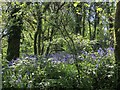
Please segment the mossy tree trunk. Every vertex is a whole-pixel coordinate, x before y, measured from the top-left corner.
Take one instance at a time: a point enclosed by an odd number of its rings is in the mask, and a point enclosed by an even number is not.
[[[117,89],[115,90],[119,90],[120,82],[120,0],[117,4],[117,7],[115,17],[115,56],[117,67]]]
[[[21,35],[23,22],[22,19],[22,13],[20,10],[22,9],[17,5],[15,4],[13,7],[11,4],[12,10],[10,11],[10,15],[8,19],[9,23],[8,28],[9,26],[8,31],[9,35],[8,36],[8,42],[7,55],[6,59],[10,61],[13,59],[15,59],[19,57],[20,42]],[[21,14],[18,15],[17,13],[20,13],[21,12]]]
[[[7,55],[6,59],[10,61],[13,59],[15,59],[19,57],[20,42],[21,35],[23,22],[22,19],[22,13],[18,15],[17,13],[18,13],[22,12],[20,10],[21,8],[17,5],[12,6],[11,4],[12,8],[11,12],[10,10],[10,15],[8,19],[10,20],[8,20],[11,26],[10,27],[9,29],[8,27],[8,34],[9,32],[8,38],[8,42]]]

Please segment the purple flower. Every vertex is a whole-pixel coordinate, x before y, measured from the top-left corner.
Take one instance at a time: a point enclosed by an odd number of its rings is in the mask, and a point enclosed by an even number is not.
[[[31,55],[30,58],[32,60],[38,60],[38,57],[35,55]]]
[[[88,52],[86,51],[81,51],[82,54],[87,55],[88,55]]]
[[[109,46],[109,50],[113,51],[114,53],[114,48],[110,47]]]
[[[106,49],[106,56],[111,55],[114,53],[114,48],[110,47]]]
[[[94,59],[96,59],[96,55],[93,53],[92,52],[91,57]]]
[[[85,59],[81,57],[80,60],[83,61]]]
[[[13,61],[9,61],[8,65],[11,66],[13,65]]]
[[[68,59],[68,57],[66,57],[65,56],[64,61],[67,61]]]
[[[104,50],[103,52],[102,48],[99,48],[98,50],[98,54],[101,56],[105,55],[104,54]]]
[[[109,48],[108,47],[106,51],[108,52],[111,51],[109,52],[114,52],[114,48],[110,47]]]

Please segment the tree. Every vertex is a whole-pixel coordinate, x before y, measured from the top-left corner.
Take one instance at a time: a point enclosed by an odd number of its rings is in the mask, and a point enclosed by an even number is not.
[[[22,17],[23,19],[22,15],[23,17],[23,12],[21,12],[21,7],[17,4],[15,3],[13,6],[10,2],[11,6],[10,4],[11,10],[11,11],[8,10],[9,14],[10,13],[8,19],[9,23],[8,21],[8,28],[9,26],[8,31],[9,35],[8,36],[8,43],[7,54],[7,58],[6,56],[7,60],[11,61],[9,60],[15,59],[19,57],[20,42],[20,41],[22,29],[23,22]]]
[[[45,52],[43,52],[44,50],[44,46],[42,38],[44,37],[44,31],[42,29],[42,14],[44,14],[49,7],[50,3],[45,4],[47,3],[42,3],[42,5],[41,5],[38,3],[36,3],[36,10],[37,16],[36,14],[37,18],[37,31],[35,32],[34,39],[34,55],[41,55]],[[41,9],[43,5],[44,6],[46,6],[42,9]],[[38,43],[38,48],[37,46]]]
[[[115,43],[116,41],[115,48],[115,56],[117,67],[117,90],[119,90],[120,82],[120,0],[117,4],[117,7],[115,17]]]

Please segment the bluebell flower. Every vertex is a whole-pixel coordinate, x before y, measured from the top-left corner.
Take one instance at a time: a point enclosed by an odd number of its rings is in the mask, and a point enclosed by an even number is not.
[[[95,54],[93,53],[92,52],[91,56],[94,60],[95,59],[97,58]]]
[[[66,54],[65,57],[66,61],[67,60],[72,57],[68,54]]]
[[[68,54],[66,56],[65,54],[65,59],[67,60],[72,57]]]
[[[13,61],[9,61],[8,65],[11,66],[13,65]]]
[[[29,59],[34,60],[38,60],[37,56],[35,55],[31,55],[30,54]]]
[[[64,60],[62,61],[66,62],[68,59],[68,57],[66,57],[62,59]]]
[[[84,61],[83,60],[85,59],[81,57],[80,60]]]
[[[114,48],[112,47],[107,48],[109,49],[109,50],[114,52]]]
[[[114,48],[110,47],[106,49],[106,56],[111,55],[114,53]]]
[[[88,55],[88,52],[86,51],[81,51],[82,54],[87,55]]]
[[[102,48],[99,48],[98,50],[98,54],[101,56],[105,55],[104,54],[104,50],[103,52]]]

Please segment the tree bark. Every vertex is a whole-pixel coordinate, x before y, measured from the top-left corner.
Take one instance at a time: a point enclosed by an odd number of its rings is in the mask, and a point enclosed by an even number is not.
[[[36,30],[34,37],[34,55],[37,55],[37,36],[38,32]]]
[[[95,12],[93,13],[95,13],[94,26],[94,30],[92,39],[93,41],[96,37],[97,25],[97,19],[96,21],[97,17],[97,13],[96,8],[96,2],[94,5]]]
[[[77,36],[78,32],[81,36],[81,30],[80,23],[81,25],[82,16],[76,13],[76,22],[75,33]]]
[[[83,6],[83,13],[84,11],[83,18],[83,29],[82,34],[84,38],[85,36],[85,21],[86,15],[85,6]]]
[[[52,40],[54,32],[54,28],[52,28],[50,36],[49,43],[48,47],[47,47],[45,55],[47,56],[49,53],[50,47]]]
[[[8,34],[10,31],[10,34],[8,36],[8,42],[7,55],[6,59],[10,61],[13,59],[15,59],[19,57],[20,43],[21,34],[22,30],[22,26],[23,22],[22,19],[22,15],[18,15],[15,13],[20,12],[18,11],[22,8],[18,7],[17,6],[16,4],[12,9],[11,13],[10,14],[9,21],[13,23],[12,24],[8,30]]]
[[[90,5],[89,12],[88,22],[89,24],[89,39],[91,40],[92,39],[92,35],[91,26],[90,18],[91,14],[91,7]]]
[[[42,30],[42,16],[41,12],[38,11],[38,23],[37,27],[38,35],[38,55],[42,54],[41,53],[41,44],[42,38],[41,40]]]
[[[120,82],[120,0],[117,4],[117,7],[115,17],[115,56],[117,67],[117,89],[115,90],[119,90]]]
[[[34,39],[34,55],[40,55],[41,51],[41,41],[42,27],[42,16],[40,8],[40,5],[37,3],[36,9],[37,13],[37,31],[35,32]]]
[[[42,55],[44,52],[44,46],[43,39],[42,38],[44,37],[43,33],[44,35],[42,28],[42,13],[45,13],[47,9],[49,9],[50,2],[46,4],[44,10],[43,8],[43,12],[41,8],[42,6],[39,5],[37,1],[36,3],[37,3],[36,9],[37,13],[37,30],[34,36],[34,54],[37,55]],[[44,2],[44,4],[45,4],[45,3]]]

